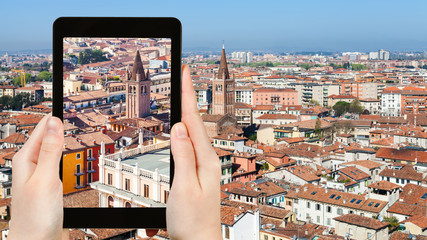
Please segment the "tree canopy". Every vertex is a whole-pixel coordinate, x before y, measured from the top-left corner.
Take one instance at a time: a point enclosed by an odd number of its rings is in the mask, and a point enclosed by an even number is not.
[[[87,49],[79,53],[78,61],[78,65],[79,64],[83,65],[84,64],[100,62],[104,61],[108,61],[109,59],[105,56],[105,52],[95,49],[96,50],[89,49]]]
[[[14,85],[21,85],[21,75],[19,75],[15,77],[14,76],[13,81]],[[32,79],[32,75],[29,73],[25,73],[25,82],[27,83],[31,81]]]
[[[348,111],[350,107],[350,103],[344,102],[345,101],[341,101],[337,102],[333,107],[333,111],[334,109],[335,113],[336,116],[340,116],[347,112],[348,112]]]
[[[43,80],[48,81],[52,81],[52,73],[47,71],[43,71],[41,72],[40,72],[37,78],[36,79],[36,80],[43,81]]]

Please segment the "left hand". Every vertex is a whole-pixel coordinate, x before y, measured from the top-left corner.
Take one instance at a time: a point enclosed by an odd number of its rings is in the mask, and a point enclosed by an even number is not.
[[[64,138],[63,124],[59,118],[48,115],[40,121],[28,140],[19,152],[17,152],[13,158],[12,165],[12,191],[11,218],[10,229],[8,239],[61,239],[62,235],[63,213],[63,192],[62,183],[59,177],[59,164],[63,148]]]

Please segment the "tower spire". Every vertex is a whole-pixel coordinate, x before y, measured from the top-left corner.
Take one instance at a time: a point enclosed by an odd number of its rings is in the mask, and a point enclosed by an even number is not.
[[[227,64],[226,56],[225,51],[224,44],[223,42],[223,47],[221,57],[219,69],[218,74],[218,78],[222,78],[225,77],[225,79],[230,79],[229,72]]]
[[[129,80],[139,81],[146,80],[146,77],[142,62],[139,50],[137,50],[133,66],[131,74],[131,79]]]

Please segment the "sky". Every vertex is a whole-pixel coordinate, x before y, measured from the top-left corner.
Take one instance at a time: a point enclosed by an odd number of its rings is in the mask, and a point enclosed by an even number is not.
[[[303,51],[374,51],[382,48],[394,51],[427,51],[427,18],[425,14],[427,7],[427,1],[423,0],[400,1],[390,0],[364,0],[354,1],[332,0],[297,0],[253,1],[223,0],[209,1],[201,0],[189,1],[165,0],[161,1],[131,0],[75,0],[71,1],[51,0],[15,0],[11,1],[0,1],[0,51],[52,49],[52,24],[56,18],[64,16],[161,17],[175,17],[181,20],[183,28],[183,50],[196,50],[203,49],[220,51],[224,39],[227,51],[242,50],[268,50],[288,52]]]

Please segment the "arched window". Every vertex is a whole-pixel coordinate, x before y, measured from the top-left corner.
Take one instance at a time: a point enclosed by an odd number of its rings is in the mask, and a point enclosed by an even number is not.
[[[128,202],[125,203],[125,208],[131,208],[131,204]]]
[[[114,204],[114,200],[112,196],[108,196],[108,208],[113,208]]]

